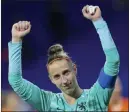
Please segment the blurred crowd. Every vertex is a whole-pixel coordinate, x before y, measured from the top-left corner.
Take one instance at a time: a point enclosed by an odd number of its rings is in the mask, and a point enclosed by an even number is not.
[[[114,111],[119,112],[117,111],[121,112],[125,111],[129,111],[129,107],[128,104],[129,98],[125,97],[122,96],[122,89],[123,91],[122,87],[122,83],[120,79],[121,78],[117,78],[115,85],[115,88],[111,97],[109,105],[109,111]]]
[[[10,90],[2,90],[1,105],[2,109],[0,110],[5,111],[30,111],[34,110],[31,106],[21,99],[20,98],[20,97],[15,94],[16,93]]]
[[[16,95],[15,92],[8,90],[2,90],[2,111],[35,111],[35,109],[34,109],[28,104],[21,99],[20,100],[19,96]],[[112,96],[110,100],[109,106],[109,110],[110,112],[112,111],[116,111],[116,112],[120,111],[121,112],[125,111],[129,111],[128,103],[129,99],[127,97],[123,97],[122,94],[122,84],[120,79],[118,78],[117,78],[114,91],[113,92]]]

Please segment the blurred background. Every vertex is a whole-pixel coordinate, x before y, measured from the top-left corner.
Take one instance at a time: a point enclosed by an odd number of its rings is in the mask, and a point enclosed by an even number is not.
[[[82,88],[90,88],[94,84],[98,77],[100,70],[103,66],[105,61],[105,56],[100,43],[99,38],[95,29],[92,23],[88,20],[83,17],[81,11],[84,5],[97,5],[101,7],[103,17],[106,21],[110,30],[119,52],[121,61],[120,68],[119,77],[121,81],[122,90],[121,91],[121,97],[128,100],[128,55],[128,40],[127,42],[129,36],[127,31],[128,27],[127,22],[128,18],[127,17],[127,0],[74,0],[32,0],[2,0],[1,5],[1,26],[2,30],[1,43],[1,67],[2,105],[2,110],[35,110],[31,106],[27,104],[18,97],[12,90],[8,82],[8,42],[11,41],[11,28],[14,23],[19,21],[26,20],[31,22],[32,29],[29,35],[24,38],[23,47],[23,53],[22,58],[23,66],[23,77],[37,85],[42,89],[49,90],[55,92],[60,92],[49,80],[47,71],[46,67],[47,57],[47,51],[50,46],[56,43],[63,44],[64,48],[69,54],[78,67],[78,79],[79,83]]]

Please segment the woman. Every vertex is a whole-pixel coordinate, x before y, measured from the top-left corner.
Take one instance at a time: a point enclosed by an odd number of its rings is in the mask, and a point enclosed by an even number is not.
[[[79,86],[76,75],[77,75],[77,68],[65,51],[64,51],[62,46],[59,44],[54,45],[49,48],[48,53],[48,58],[47,67],[49,75],[49,77],[52,83],[56,85],[61,91],[61,93],[55,93],[41,89],[32,83],[22,78],[21,56],[22,42],[22,37],[23,37],[29,33],[31,29],[31,25],[30,22],[26,21],[21,21],[17,23],[14,24],[12,28],[12,41],[8,43],[9,47],[9,75],[8,79],[10,84],[16,93],[23,99],[34,107],[39,111],[106,111],[108,108],[109,101],[112,93],[117,75],[119,71],[119,62],[120,64],[119,55],[117,49],[111,35],[107,25],[101,15],[101,11],[99,7],[97,6],[90,6],[86,5],[82,10],[83,16],[88,19],[91,20],[96,29],[100,39],[102,46],[104,52],[106,57],[106,61],[99,75],[99,77],[95,84],[89,89],[83,89]]]

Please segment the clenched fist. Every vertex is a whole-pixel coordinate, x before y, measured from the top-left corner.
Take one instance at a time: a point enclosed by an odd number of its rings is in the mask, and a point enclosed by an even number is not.
[[[95,21],[99,19],[100,17],[101,19],[101,11],[99,7],[97,6],[87,5],[83,7],[82,12],[84,17],[90,20]]]
[[[12,27],[12,42],[20,42],[22,40],[22,36],[23,37],[29,33],[31,29],[31,25],[30,22],[26,21],[19,21],[19,22],[14,24]]]

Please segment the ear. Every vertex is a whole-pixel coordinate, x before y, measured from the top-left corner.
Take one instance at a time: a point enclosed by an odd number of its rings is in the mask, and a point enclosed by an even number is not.
[[[73,68],[76,74],[77,74],[77,68],[76,64],[73,63]]]

